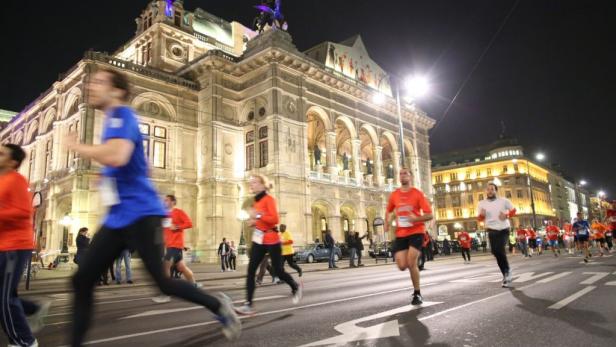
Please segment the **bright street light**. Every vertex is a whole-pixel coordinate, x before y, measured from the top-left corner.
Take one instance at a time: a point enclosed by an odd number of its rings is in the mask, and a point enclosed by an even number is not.
[[[417,76],[409,78],[405,82],[405,88],[407,93],[410,98],[414,99],[426,95],[430,89],[428,81],[425,77]]]
[[[603,191],[599,191],[598,193],[598,197],[600,198],[604,198],[606,195],[607,194]]]
[[[376,104],[379,105],[381,105],[385,103],[386,99],[384,94],[380,92],[375,92],[372,97],[372,101]]]
[[[537,153],[535,157],[538,161],[543,161],[545,159],[545,155],[542,153]]]
[[[70,215],[66,215],[60,220],[60,224],[65,227],[71,226],[73,222],[73,220]]]
[[[581,185],[579,186],[584,186],[588,183],[587,182],[586,180],[581,180],[579,184]]]

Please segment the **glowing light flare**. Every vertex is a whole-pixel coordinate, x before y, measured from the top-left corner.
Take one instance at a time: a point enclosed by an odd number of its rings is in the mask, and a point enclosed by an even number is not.
[[[409,98],[413,99],[425,96],[429,92],[430,88],[428,81],[425,77],[421,76],[415,76],[410,78],[405,81],[405,87],[407,94]]]

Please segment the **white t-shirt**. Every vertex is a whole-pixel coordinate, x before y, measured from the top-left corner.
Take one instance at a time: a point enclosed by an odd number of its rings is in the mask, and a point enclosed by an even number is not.
[[[485,220],[485,225],[486,229],[501,230],[506,229],[511,227],[509,219],[500,220],[499,216],[501,212],[507,213],[514,208],[512,204],[508,199],[502,198],[497,198],[493,200],[486,199],[479,202],[478,211],[480,214],[482,209],[486,211]]]

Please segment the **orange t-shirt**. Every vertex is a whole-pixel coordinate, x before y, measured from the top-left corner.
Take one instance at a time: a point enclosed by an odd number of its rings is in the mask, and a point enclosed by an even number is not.
[[[164,228],[165,243],[167,248],[175,248],[184,249],[184,230],[192,227],[192,223],[190,219],[183,210],[178,208],[174,208],[170,211],[169,216],[171,224],[176,226],[178,230],[171,230],[171,228]]]
[[[526,240],[526,238],[528,235],[528,231],[524,229],[519,229],[516,231],[517,239],[520,240]]]
[[[536,239],[537,237],[537,235],[535,231],[532,228],[527,230],[528,232],[529,238],[532,239]]]
[[[458,240],[462,248],[470,248],[471,246],[471,238],[469,234],[465,231],[458,233]]]
[[[558,237],[560,233],[560,231],[558,227],[553,225],[550,225],[546,227],[546,232],[549,240],[558,240]]]
[[[255,221],[255,228],[264,232],[263,241],[263,245],[270,245],[280,243],[280,238],[278,232],[274,231],[274,227],[279,223],[279,216],[277,211],[276,202],[272,196],[266,194],[257,201],[256,198],[253,207],[253,208],[258,215],[259,213],[261,217]]]
[[[34,249],[34,234],[32,222],[32,198],[28,188],[28,183],[26,179],[16,171],[11,171],[0,176],[0,251],[25,250],[30,250]]]
[[[591,227],[591,228],[594,232],[593,236],[594,236],[595,239],[600,239],[605,238],[605,236],[606,226],[601,223],[593,223]]]
[[[425,233],[425,226],[424,222],[410,222],[408,217],[416,217],[425,214],[431,214],[432,212],[430,204],[422,192],[412,187],[409,191],[403,192],[400,188],[391,193],[387,209],[388,214],[395,212],[396,218],[396,237],[400,238],[416,234]]]

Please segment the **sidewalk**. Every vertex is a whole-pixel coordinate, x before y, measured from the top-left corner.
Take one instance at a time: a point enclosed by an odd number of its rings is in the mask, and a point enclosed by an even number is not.
[[[70,291],[70,278],[76,269],[70,270],[55,269],[53,270],[42,269],[37,273],[36,278],[31,279],[30,286],[30,290],[25,290],[25,280],[21,280],[19,292],[23,295],[40,295],[62,293]],[[221,272],[220,264],[191,263],[189,266],[192,270],[198,282],[210,282],[219,280],[240,279],[244,279],[247,271],[247,265],[238,265],[236,272]],[[145,270],[138,261],[133,261],[136,263],[132,269],[133,280],[134,284],[130,285],[123,284],[117,285],[110,279],[110,285],[97,287],[97,290],[111,290],[130,286],[132,288],[149,286],[152,285],[152,280]],[[311,263],[298,263],[306,273],[325,271],[329,271],[327,262]],[[367,257],[363,257],[365,267],[381,266],[386,265],[392,265],[395,263],[389,258],[386,263],[384,258],[379,258],[377,263],[374,258]],[[460,252],[447,256],[443,255],[439,255],[434,258],[434,261],[439,262],[449,260],[462,259]],[[491,256],[489,252],[483,253],[482,251],[471,253],[473,258]],[[337,263],[340,269],[348,268],[349,260],[343,259]],[[124,282],[125,273],[123,269],[122,274]]]

